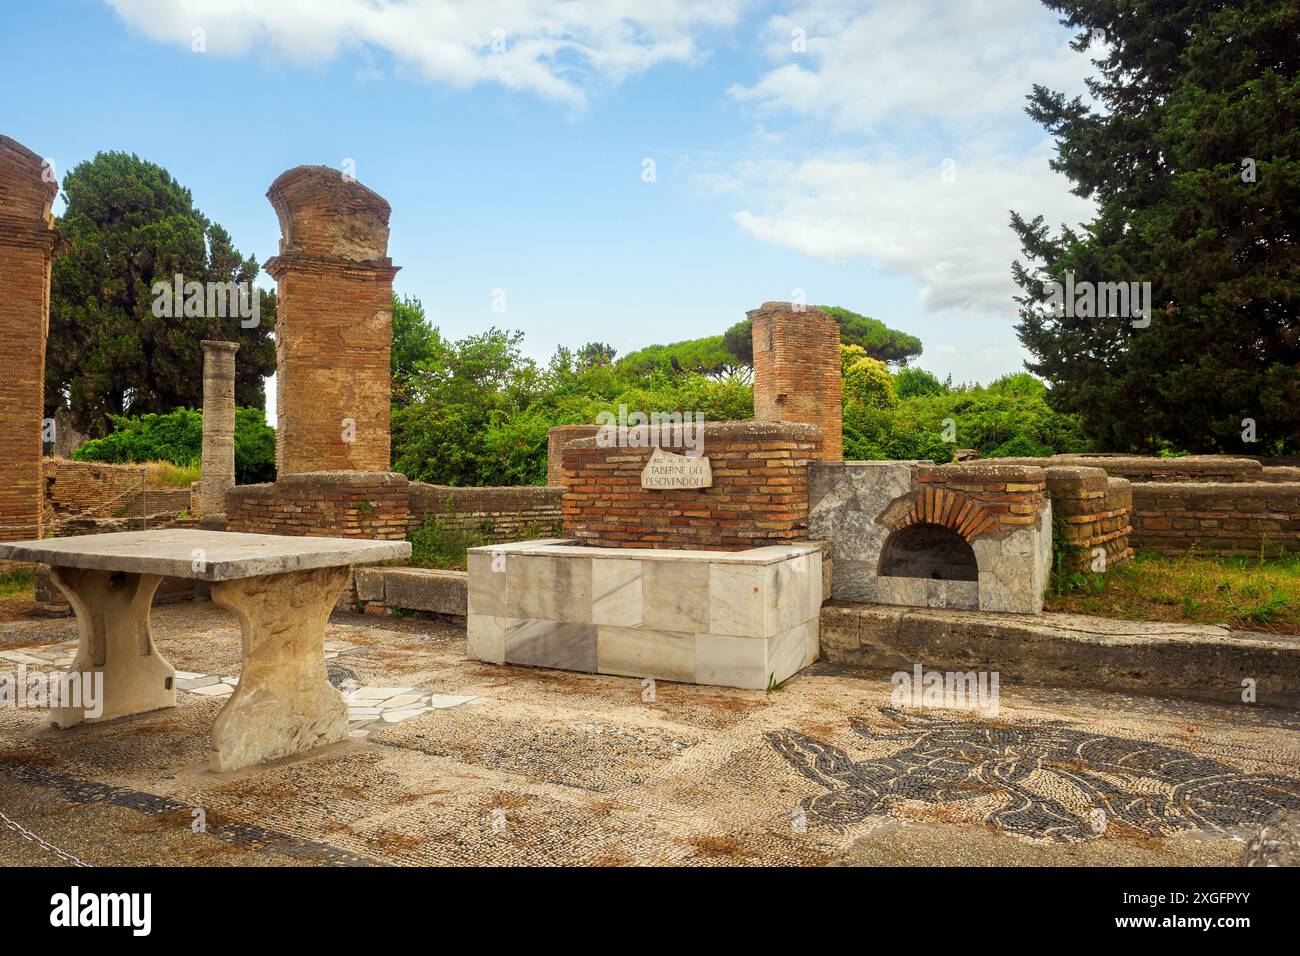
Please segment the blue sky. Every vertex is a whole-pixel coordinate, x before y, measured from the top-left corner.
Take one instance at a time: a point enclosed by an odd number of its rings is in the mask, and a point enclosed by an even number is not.
[[[0,81],[7,92],[0,129],[52,161],[60,174],[103,149],[129,150],[165,167],[193,192],[197,206],[230,231],[238,248],[263,262],[277,250],[279,228],[264,191],[281,172],[298,164],[355,165],[358,178],[390,201],[396,291],[420,297],[432,322],[454,338],[496,326],[523,330],[526,351],[543,360],[558,346],[605,340],[621,350],[721,332],[761,302],[805,291],[808,302],[845,306],[920,336],[926,349],[918,364],[956,380],[985,380],[1021,367],[1008,265],[1018,250],[1006,222],[1008,207],[1059,222],[1086,219],[1089,209],[1047,165],[1052,145],[1022,111],[1032,82],[1080,93],[1089,61],[1066,48],[1071,35],[1035,0],[749,3],[744,0],[586,3],[436,0],[242,0],[24,0],[8,10],[0,44]],[[493,289],[506,292],[505,313],[491,311]],[[646,159],[655,163],[655,182],[642,181]]]

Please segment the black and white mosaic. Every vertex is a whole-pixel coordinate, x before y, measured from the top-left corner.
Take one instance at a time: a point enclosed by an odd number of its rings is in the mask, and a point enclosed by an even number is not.
[[[827,790],[802,800],[808,826],[820,825],[843,831],[909,800],[933,805],[981,800],[998,804],[983,815],[985,824],[1007,832],[1042,840],[1075,841],[1094,839],[1117,822],[1156,837],[1190,830],[1222,830],[1260,824],[1281,808],[1300,809],[1300,780],[1244,771],[1198,754],[1155,743],[1075,730],[1056,723],[1010,725],[950,714],[881,708],[881,713],[901,729],[874,729],[865,719],[850,718],[850,728],[873,746],[895,742],[900,746],[887,756],[855,761],[846,751],[791,729],[766,733],[767,740],[797,771]]]

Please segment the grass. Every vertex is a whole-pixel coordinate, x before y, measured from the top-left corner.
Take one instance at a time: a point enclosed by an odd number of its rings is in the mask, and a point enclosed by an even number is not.
[[[138,467],[145,471],[146,486],[154,487],[188,488],[192,482],[200,480],[201,468],[197,462],[187,465],[178,465],[168,461],[139,463]]]
[[[1104,574],[1072,576],[1065,585],[1052,588],[1047,597],[1046,609],[1124,619],[1204,623],[1277,634],[1300,635],[1300,555],[1243,557],[1215,557],[1193,554],[1170,556],[1142,553],[1126,564],[1114,567]]]
[[[34,582],[35,572],[33,568],[22,568],[0,574],[0,599],[5,599],[22,595],[31,590]]]
[[[408,534],[407,538],[413,546],[409,565],[415,567],[457,570],[467,570],[467,549],[493,543],[493,529],[492,521],[485,521],[477,529],[467,529],[446,523],[439,514],[427,514],[419,528]],[[559,537],[562,529],[534,524],[529,526],[519,535],[510,540],[533,540],[544,537]]]

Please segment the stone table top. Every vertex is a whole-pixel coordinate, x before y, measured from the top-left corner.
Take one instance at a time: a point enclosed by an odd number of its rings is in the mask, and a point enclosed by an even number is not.
[[[0,559],[43,563],[60,567],[141,573],[204,580],[213,582],[319,568],[370,563],[411,557],[411,545],[406,541],[270,535],[184,529],[159,529],[0,543]]]

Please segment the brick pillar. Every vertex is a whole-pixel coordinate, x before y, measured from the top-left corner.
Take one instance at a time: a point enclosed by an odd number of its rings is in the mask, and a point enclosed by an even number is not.
[[[0,136],[0,395],[0,541],[39,538],[43,532],[42,427],[44,416],[44,360],[49,318],[49,298],[52,260],[61,252],[61,243],[53,227],[51,204],[57,193],[57,182],[46,171],[42,158],[8,137]]]
[[[224,501],[226,492],[235,485],[235,354],[239,347],[237,342],[205,340],[201,342],[204,353],[203,380],[203,405],[202,466],[199,510],[205,522],[224,522]]]
[[[301,166],[283,173],[266,193],[277,213],[282,231],[279,255],[267,261],[265,269],[278,282],[276,339],[277,361],[277,463],[279,475],[340,470],[387,472],[390,466],[390,355],[392,331],[391,291],[396,269],[387,255],[390,205],[373,191],[329,167]]]
[[[575,439],[593,437],[599,432],[601,426],[593,424],[557,425],[548,430],[548,462],[547,485],[553,487],[566,485],[562,462],[562,453],[566,444]]]
[[[804,307],[799,311],[789,302],[768,302],[746,314],[752,323],[754,373],[753,386],[755,418],[759,420],[795,422],[819,425],[823,431],[823,448],[818,457],[832,461],[842,460],[842,418],[840,342],[838,325],[832,317],[817,309]]]

